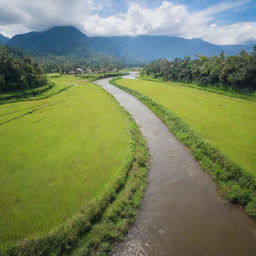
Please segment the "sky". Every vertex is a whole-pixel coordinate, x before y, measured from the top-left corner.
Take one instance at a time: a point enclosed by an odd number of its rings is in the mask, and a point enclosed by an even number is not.
[[[141,35],[158,35],[177,36],[187,38],[201,38],[209,42],[217,44],[242,44],[256,41],[256,0],[164,0],[55,0],[0,0],[0,33],[9,37],[31,31],[43,31],[55,26],[62,26],[71,25],[76,27],[89,36],[113,36],[128,35],[132,36]]]

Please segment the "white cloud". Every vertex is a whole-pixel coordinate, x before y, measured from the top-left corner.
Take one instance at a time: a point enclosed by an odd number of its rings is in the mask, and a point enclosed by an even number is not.
[[[0,0],[0,31],[8,35],[12,35],[18,32],[22,32],[33,30],[42,30],[53,26],[62,25],[73,25],[77,27],[87,34],[92,36],[97,35],[103,36],[116,35],[131,35],[131,36],[148,34],[155,35],[162,35],[179,36],[187,38],[201,38],[213,43],[222,44],[231,44],[244,43],[250,40],[256,40],[256,22],[247,22],[225,25],[215,24],[216,15],[224,11],[232,9],[234,10],[244,6],[244,4],[250,2],[250,0],[236,1],[226,1],[209,7],[204,10],[195,12],[190,12],[185,5],[177,4],[167,1],[163,1],[159,7],[150,9],[145,6],[141,0],[139,4],[131,0],[127,12],[103,17],[96,14],[98,9],[103,9],[105,5],[105,0],[98,1],[90,0],[46,0],[42,1],[28,0],[11,0]]]
[[[251,41],[256,41],[256,23],[250,22],[243,22],[245,23],[241,23],[230,25],[222,26],[218,26],[214,24],[210,25],[208,30],[206,31],[202,31],[200,35],[200,37],[206,40],[206,41],[213,42],[219,44],[234,44],[245,43]]]
[[[176,5],[166,1],[164,1],[160,7],[153,9],[149,9],[145,7],[141,6],[137,4],[131,4],[126,14],[116,15],[112,15],[108,17],[104,18],[98,16],[97,14],[88,16],[83,22],[85,32],[92,35],[131,35],[131,36],[147,34],[160,34],[177,35],[182,36],[182,30],[186,23],[189,19],[189,15],[187,10],[185,6],[181,5]]]
[[[18,33],[20,34],[25,33],[31,31],[31,29],[29,29],[21,24],[9,24],[7,25],[0,25],[0,33],[4,35],[5,36],[9,37]]]
[[[53,26],[58,26],[73,25],[81,28],[81,23],[83,19],[92,13],[96,9],[101,7],[95,4],[93,0],[77,0],[73,1],[67,0],[45,0],[41,1],[37,0],[0,0],[0,28],[2,33],[10,36],[16,33],[22,33],[26,31],[37,30],[44,30],[49,28]]]
[[[249,1],[223,2],[199,12],[189,12],[185,5],[179,5],[165,1],[157,8],[153,9],[149,9],[136,4],[131,4],[126,14],[111,16],[104,18],[100,17],[97,15],[91,15],[83,21],[84,32],[93,35],[131,35],[131,36],[148,34],[159,35],[181,36],[187,38],[201,38],[216,44],[231,44],[244,43],[250,40],[256,40],[256,22],[250,22],[238,23],[231,25],[226,25],[218,26],[211,22],[216,14],[223,11],[238,7],[248,2]]]

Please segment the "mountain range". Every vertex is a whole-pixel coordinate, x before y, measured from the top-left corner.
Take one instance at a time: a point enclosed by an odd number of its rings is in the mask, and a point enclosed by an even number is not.
[[[32,52],[43,52],[55,55],[64,56],[70,56],[80,58],[92,58],[96,55],[110,55],[126,61],[127,62],[145,62],[160,58],[174,59],[176,57],[180,57],[200,55],[212,56],[217,55],[223,50],[228,55],[235,55],[242,49],[248,51],[252,51],[253,44],[243,45],[215,45],[198,38],[194,39],[185,39],[180,37],[156,36],[145,35],[132,37],[130,36],[93,37],[89,37],[74,27],[70,26],[66,26],[64,27],[55,27],[43,32],[33,32],[17,35],[9,39],[0,34],[0,44],[6,44],[12,47],[18,48]]]
[[[6,37],[0,33],[0,45],[6,44],[9,40],[10,39]]]

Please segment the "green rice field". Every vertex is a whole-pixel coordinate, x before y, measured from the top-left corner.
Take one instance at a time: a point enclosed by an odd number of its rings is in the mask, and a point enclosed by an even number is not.
[[[75,77],[66,75],[58,78],[50,78],[57,85],[58,90],[62,88],[66,89],[47,98],[10,103],[0,105],[0,134],[1,138],[0,147],[0,210],[1,214],[0,225],[0,236],[1,246],[15,242],[19,240],[28,239],[47,234],[78,214],[90,201],[103,195],[126,169],[132,157],[131,139],[127,127],[128,120],[124,116],[121,108],[113,99],[99,87]],[[46,92],[49,97],[50,92]]]
[[[184,122],[201,135],[203,139],[218,149],[230,160],[252,174],[256,176],[256,123],[256,104],[255,102],[217,94],[193,88],[183,86],[173,83],[158,82],[143,80],[139,80],[121,79],[116,82],[120,85],[139,92],[165,107],[181,118]]]

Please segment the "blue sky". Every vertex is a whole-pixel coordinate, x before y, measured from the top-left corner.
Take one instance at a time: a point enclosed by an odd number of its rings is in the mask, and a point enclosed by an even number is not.
[[[244,4],[239,7],[225,11],[221,14],[220,15],[216,15],[216,22],[219,23],[224,23],[231,24],[237,22],[256,21],[256,1],[252,0]],[[215,5],[224,1],[220,0],[196,0],[192,1],[186,0],[178,0],[174,2],[176,2],[185,4],[189,9],[194,10],[201,10],[210,6],[211,5]],[[237,1],[234,0],[230,2],[240,2],[242,1]]]
[[[32,0],[0,0],[0,32],[9,37],[19,33],[24,33],[30,31],[42,31],[57,26],[73,25],[89,36],[110,36],[128,35],[132,36],[141,35],[157,35],[178,36],[186,38],[201,38],[207,41],[218,44],[241,44],[253,41],[256,41],[256,0],[71,0],[46,0],[42,1]]]
[[[226,23],[233,24],[231,23],[237,22],[256,21],[256,0],[251,0],[253,1],[249,1],[240,7],[230,10],[228,10],[219,15],[216,16],[216,22],[221,23],[221,22]],[[126,12],[128,8],[130,3],[142,3],[140,4],[146,6],[149,8],[155,8],[161,5],[162,0],[146,0],[136,1],[114,0],[108,0],[112,8],[105,8],[96,12],[103,16],[107,16],[111,14],[122,13]],[[213,5],[224,2],[226,2],[222,0],[172,0],[174,1],[169,1],[177,4],[181,4],[186,6],[190,11],[197,11],[205,9]],[[234,1],[229,2],[242,2],[240,1],[232,0]]]

